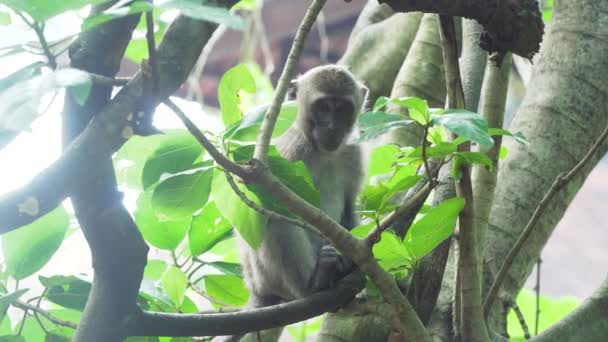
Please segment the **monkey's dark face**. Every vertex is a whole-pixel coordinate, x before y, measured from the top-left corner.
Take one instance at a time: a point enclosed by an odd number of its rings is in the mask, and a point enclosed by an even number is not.
[[[351,100],[347,98],[330,96],[319,98],[313,102],[311,110],[313,114],[311,119],[312,135],[314,140],[319,148],[326,151],[332,152],[338,149],[354,125],[355,117],[355,109]]]

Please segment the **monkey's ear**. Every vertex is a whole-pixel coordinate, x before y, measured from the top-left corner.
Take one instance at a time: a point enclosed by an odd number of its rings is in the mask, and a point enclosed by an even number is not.
[[[286,96],[286,100],[289,101],[295,100],[297,96],[297,87],[298,89],[297,83],[297,79],[293,79],[288,86]]]

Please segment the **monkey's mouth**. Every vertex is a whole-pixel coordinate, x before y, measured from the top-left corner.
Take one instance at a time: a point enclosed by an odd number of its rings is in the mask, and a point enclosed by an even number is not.
[[[325,151],[329,152],[333,152],[337,150],[340,146],[342,141],[342,139],[335,137],[336,138],[332,137],[321,142],[321,148]]]

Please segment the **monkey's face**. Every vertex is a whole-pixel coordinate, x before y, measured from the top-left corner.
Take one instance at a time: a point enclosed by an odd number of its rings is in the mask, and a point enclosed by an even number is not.
[[[338,149],[346,137],[350,132],[353,126],[355,119],[354,106],[351,100],[347,98],[337,97],[322,97],[313,102],[311,110],[312,114],[312,120],[311,124],[312,130],[312,137],[318,148],[327,151],[332,152]]]

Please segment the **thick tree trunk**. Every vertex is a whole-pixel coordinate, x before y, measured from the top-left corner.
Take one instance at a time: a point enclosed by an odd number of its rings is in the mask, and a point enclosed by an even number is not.
[[[487,244],[486,262],[491,270],[496,270],[511,248],[543,196],[559,173],[570,170],[584,155],[607,124],[606,104],[608,100],[608,40],[608,2],[592,0],[557,1],[553,18],[541,49],[540,57],[534,69],[523,104],[509,128],[513,132],[522,131],[530,143],[527,147],[519,145],[509,138],[504,142],[510,153],[499,170],[494,206],[491,212]],[[576,193],[593,167],[608,148],[608,144],[604,144],[592,161],[568,187],[556,195],[551,204],[543,214],[530,237],[511,268],[503,287],[512,297],[520,290],[532,269],[544,245]],[[504,319],[504,315],[494,316],[494,325]],[[498,303],[497,308],[505,304]]]

